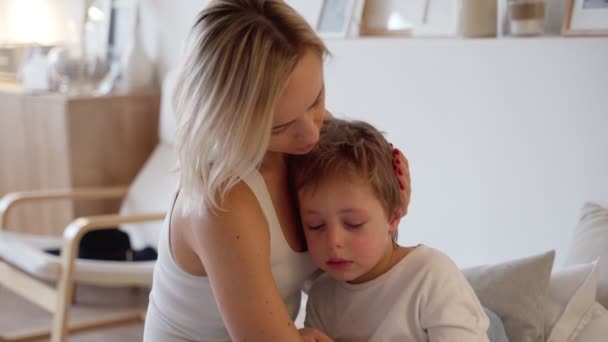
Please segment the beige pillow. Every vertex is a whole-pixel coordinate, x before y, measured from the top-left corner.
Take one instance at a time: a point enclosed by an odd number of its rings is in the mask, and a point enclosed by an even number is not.
[[[565,265],[588,263],[600,258],[599,269],[600,267],[600,273],[597,291],[597,299],[604,307],[608,307],[608,208],[605,208],[596,203],[588,202],[581,208],[580,218],[570,243],[568,255],[565,260]]]
[[[476,293],[482,305],[493,311],[501,318],[510,341],[525,342],[544,342],[544,312],[550,276],[555,256],[555,251],[550,251],[543,254],[492,265],[464,269],[463,273]]]
[[[608,334],[608,310],[599,303],[595,302],[592,307],[582,319],[589,322],[579,332],[572,342],[586,342],[605,341]]]
[[[588,313],[596,302],[596,292],[599,270],[597,261],[588,264],[574,265],[562,270],[552,273],[550,282],[547,301],[545,309],[545,335],[548,342],[572,342],[576,336],[578,331],[584,328],[587,323],[584,318]]]

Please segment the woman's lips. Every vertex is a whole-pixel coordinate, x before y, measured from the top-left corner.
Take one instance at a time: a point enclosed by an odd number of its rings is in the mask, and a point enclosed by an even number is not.
[[[301,152],[306,153],[310,152],[311,151],[315,148],[317,144],[315,143],[316,144],[311,144],[304,147],[300,149]]]

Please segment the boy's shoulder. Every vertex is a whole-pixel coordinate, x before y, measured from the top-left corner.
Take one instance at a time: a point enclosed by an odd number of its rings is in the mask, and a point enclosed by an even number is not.
[[[441,282],[456,278],[462,278],[462,273],[453,260],[445,253],[437,249],[424,245],[420,245],[411,253],[416,253],[405,257],[405,259],[412,257],[410,261],[405,263],[405,268],[409,269],[410,272],[415,274],[422,280],[426,282]]]
[[[414,248],[383,277],[383,280],[402,283],[397,279],[405,279],[410,280],[417,278],[422,281],[429,281],[434,282],[460,276],[461,271],[449,256],[441,251],[426,245],[421,244]],[[338,291],[340,281],[335,280],[325,273],[315,280],[309,291],[309,296],[320,299],[330,297]]]
[[[453,261],[448,255],[441,251],[432,247],[425,245],[419,245],[413,252],[421,254],[417,261],[422,265],[431,268],[452,268],[457,266]]]

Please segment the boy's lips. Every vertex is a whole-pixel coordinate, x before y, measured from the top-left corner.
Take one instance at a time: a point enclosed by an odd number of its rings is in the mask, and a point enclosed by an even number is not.
[[[337,258],[330,258],[326,263],[330,268],[339,269],[349,267],[352,263],[353,262],[348,260]]]

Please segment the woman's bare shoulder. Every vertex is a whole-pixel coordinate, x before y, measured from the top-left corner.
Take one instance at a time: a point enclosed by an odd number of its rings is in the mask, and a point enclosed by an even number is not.
[[[202,204],[198,209],[194,208],[179,220],[187,220],[187,225],[191,231],[189,235],[194,239],[210,239],[220,241],[225,239],[226,235],[239,237],[254,234],[259,237],[251,241],[255,243],[259,238],[268,234],[268,229],[266,221],[261,208],[255,195],[249,186],[244,181],[240,181],[229,190],[221,204],[221,209],[211,210],[206,204]],[[193,245],[194,249],[196,249],[196,244]]]
[[[212,210],[208,209],[208,206],[204,205],[201,217],[216,225],[223,226],[236,220],[245,220],[258,218],[263,216],[261,208],[255,195],[249,186],[243,181],[239,181],[227,192],[221,204],[221,209]]]
[[[239,183],[229,191],[223,204],[223,209],[208,213],[200,218],[202,224],[189,242],[203,264],[215,297],[231,335],[236,340],[244,339],[243,336],[291,336],[280,340],[297,340],[297,335],[273,278],[270,262],[270,239],[268,226],[253,191],[245,183]],[[276,338],[267,338],[263,340],[277,340]],[[258,337],[253,340],[262,340]]]

